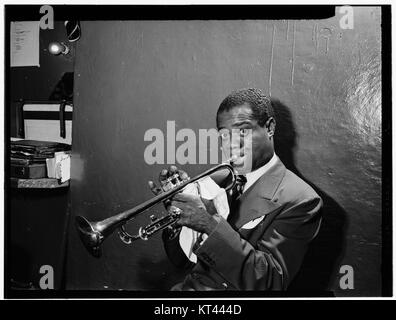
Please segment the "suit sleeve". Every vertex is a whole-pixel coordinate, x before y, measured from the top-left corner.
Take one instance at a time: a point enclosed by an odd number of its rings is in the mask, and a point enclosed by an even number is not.
[[[321,218],[320,210],[322,206],[322,200],[318,195],[309,199],[302,200],[281,211],[276,216],[269,227],[258,240],[255,248],[229,225],[227,221],[223,219],[219,222],[216,228],[201,246],[195,250],[196,257],[217,271],[229,285],[238,290],[286,290],[289,284],[301,266],[308,244],[317,234],[320,226]]]

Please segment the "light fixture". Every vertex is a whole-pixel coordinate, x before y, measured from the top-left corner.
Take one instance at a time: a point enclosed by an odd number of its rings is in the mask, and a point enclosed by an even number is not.
[[[62,41],[61,43],[57,42],[51,42],[48,48],[50,53],[54,55],[64,54],[65,55],[69,53],[70,51],[70,50]]]
[[[67,37],[69,42],[74,42],[80,39],[81,35],[81,32],[80,21],[74,21],[66,20],[64,23],[66,30]]]

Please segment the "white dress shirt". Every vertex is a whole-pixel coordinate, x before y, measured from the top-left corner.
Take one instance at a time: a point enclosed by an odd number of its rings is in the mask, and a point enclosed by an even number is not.
[[[243,191],[244,192],[250,187],[263,175],[272,167],[274,166],[278,159],[278,156],[274,153],[270,161],[261,167],[253,171],[246,174],[246,178],[247,182],[245,184]]]

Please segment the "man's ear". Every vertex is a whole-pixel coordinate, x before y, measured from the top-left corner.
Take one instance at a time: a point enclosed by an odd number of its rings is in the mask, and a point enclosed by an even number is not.
[[[276,123],[275,119],[272,117],[271,117],[267,120],[266,125],[266,126],[269,136],[270,137],[274,136],[275,131]]]

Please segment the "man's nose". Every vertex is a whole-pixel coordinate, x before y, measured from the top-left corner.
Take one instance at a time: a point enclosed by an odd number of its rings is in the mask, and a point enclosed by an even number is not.
[[[238,148],[238,149],[243,147],[244,143],[244,139],[238,134],[233,134],[231,138],[231,142],[230,145],[231,149]]]

